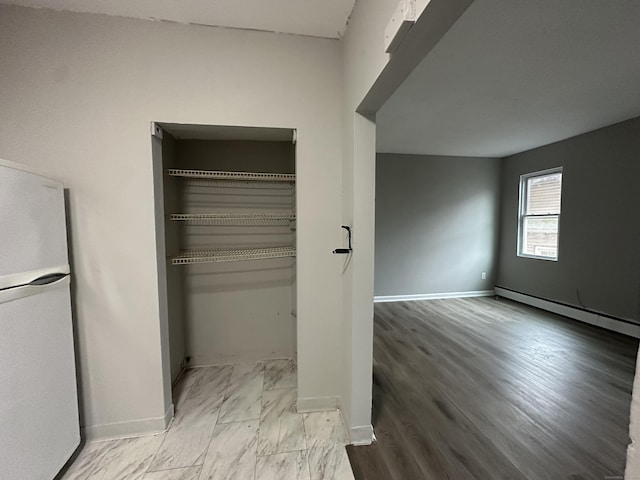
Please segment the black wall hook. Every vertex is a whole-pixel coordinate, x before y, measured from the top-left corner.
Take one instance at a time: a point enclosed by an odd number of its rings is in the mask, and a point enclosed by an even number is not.
[[[334,249],[332,253],[337,254],[348,254],[352,252],[352,235],[351,228],[348,226],[343,225],[340,227],[348,231],[348,248],[340,248]]]

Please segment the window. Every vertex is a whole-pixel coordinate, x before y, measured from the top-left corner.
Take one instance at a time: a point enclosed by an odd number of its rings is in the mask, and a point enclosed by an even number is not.
[[[558,261],[558,242],[561,207],[562,167],[552,169],[520,176],[520,199],[518,245],[518,256]]]

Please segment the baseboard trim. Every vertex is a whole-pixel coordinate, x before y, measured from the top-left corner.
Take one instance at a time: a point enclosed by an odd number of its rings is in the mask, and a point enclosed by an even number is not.
[[[206,355],[192,354],[187,368],[204,367],[212,366],[229,365],[245,363],[253,363],[266,360],[283,359],[295,358],[293,350],[289,349],[284,349],[267,352],[250,353],[227,355]]]
[[[171,388],[172,391],[178,383],[182,378],[186,372],[188,367],[187,367],[183,365],[175,380],[172,381]]]
[[[155,435],[165,432],[174,416],[174,406],[172,403],[163,416],[159,417],[145,419],[88,426],[82,427],[82,437],[88,442],[102,441],[107,440]]]
[[[168,429],[172,422],[175,416],[175,405],[176,404],[172,403],[171,404],[165,413],[164,420],[164,428],[165,432]]]
[[[317,411],[325,411],[334,410],[339,408],[339,398],[334,396],[329,396],[325,397],[308,397],[304,398],[298,397],[297,402],[297,411],[300,413],[305,413]]]
[[[374,438],[374,433],[373,428],[371,424],[367,425],[350,427],[350,439],[352,445],[370,445]]]
[[[550,301],[528,295],[499,287],[495,287],[495,291],[496,295],[551,312],[612,331],[636,338],[640,338],[640,325],[638,325],[616,320],[606,316]]]
[[[374,303],[396,302],[403,301],[430,300],[439,299],[464,298],[491,296],[495,295],[494,290],[487,290],[483,291],[450,292],[441,293],[423,294],[400,295],[382,296],[374,296]]]

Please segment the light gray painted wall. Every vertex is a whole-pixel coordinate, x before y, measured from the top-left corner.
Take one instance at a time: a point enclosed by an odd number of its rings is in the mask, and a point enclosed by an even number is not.
[[[177,145],[181,168],[192,169],[207,169],[277,173],[295,173],[295,145],[290,142],[272,141],[229,141],[207,140],[178,140]]]
[[[207,365],[234,362],[246,362],[269,358],[292,357],[294,352],[292,283],[295,277],[295,260],[290,258],[268,260],[169,266],[169,272],[180,276],[184,284],[185,315],[183,325],[186,354],[191,357],[190,365]],[[295,148],[291,142],[181,140],[177,142],[177,162],[179,168],[192,169],[288,173],[295,173]],[[292,211],[294,189],[194,187],[186,184],[182,189],[182,213],[208,213],[216,211],[242,212],[263,211]],[[192,249],[288,245],[293,243],[291,225],[285,224],[254,226],[188,225],[183,226],[180,243],[183,249]],[[174,184],[181,185],[181,180],[173,178]]]
[[[373,2],[357,1],[350,17],[347,31],[343,41],[343,90],[341,98],[343,111],[342,206],[342,224],[352,226],[354,251],[350,256],[334,255],[341,268],[342,275],[341,280],[342,321],[338,331],[343,347],[340,361],[344,376],[341,394],[343,413],[353,441],[370,443],[373,436],[371,423],[373,339],[374,192],[375,188],[375,123],[355,112],[391,57],[384,50],[384,31],[397,5],[396,0],[381,0]],[[343,245],[343,231],[338,223],[334,228],[334,245]],[[298,346],[301,351],[305,346],[299,342]]]
[[[166,353],[161,355],[160,361],[162,385],[171,385],[172,377],[169,338],[170,329],[167,296],[167,275],[165,221],[164,186],[162,140],[155,136],[150,136],[153,189],[152,198],[156,199],[154,211],[154,223],[157,227],[154,232],[155,238],[155,258],[157,273],[155,278],[158,294],[158,303],[157,307],[159,342],[160,351]],[[162,388],[162,404],[165,408],[165,414],[161,417],[156,417],[140,426],[139,421],[134,421],[133,428],[143,431],[152,431],[167,425],[174,411],[172,401],[172,393],[170,388]],[[97,426],[84,422],[84,437],[90,439],[98,437],[109,437],[120,436],[124,433],[121,428],[123,424],[104,424]],[[82,344],[78,337],[75,348],[80,351],[80,356],[77,356],[80,367],[88,362],[82,355]],[[78,381],[81,392],[89,389],[85,385],[86,379],[85,375],[81,375]],[[125,431],[130,429],[133,425],[128,425]],[[76,331],[80,330],[80,322]],[[84,398],[84,392],[79,395]],[[81,301],[79,297],[77,303]]]
[[[63,181],[68,190],[76,288],[77,331],[85,430],[92,439],[164,430],[171,403],[167,318],[161,313],[160,283],[165,271],[158,265],[154,184],[150,121],[190,124],[264,126],[298,129],[297,162],[298,255],[296,259],[298,284],[299,397],[338,397],[346,379],[341,360],[341,317],[340,260],[331,254],[341,220],[342,104],[342,58],[340,41],[260,32],[194,26],[1,5],[0,18],[0,157],[32,166]]]
[[[527,294],[638,322],[640,318],[640,223],[638,209],[640,202],[640,117],[563,141],[512,156],[503,160],[502,191],[502,226],[497,285]],[[559,257],[557,262],[523,258],[516,256],[519,175],[559,166],[563,167],[562,211],[560,224]]]
[[[176,380],[181,370],[183,362],[186,356],[184,322],[185,313],[184,298],[184,285],[182,271],[167,264],[166,268],[167,286],[167,301],[170,354],[171,377],[172,383]],[[182,198],[180,184],[171,177],[163,174],[163,195],[165,216],[174,213],[182,212]],[[181,248],[181,240],[183,231],[182,223],[167,221],[165,225],[165,246],[164,259],[179,252]],[[162,140],[162,149],[163,171],[170,168],[180,168],[177,152],[177,141],[165,131]]]
[[[499,208],[500,159],[392,154],[377,154],[376,167],[375,296],[462,292],[492,289],[495,282]],[[486,272],[486,279],[482,281],[481,272]]]

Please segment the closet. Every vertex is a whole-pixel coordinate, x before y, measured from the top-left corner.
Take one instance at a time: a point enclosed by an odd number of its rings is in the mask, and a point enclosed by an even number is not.
[[[266,359],[296,357],[296,285],[295,130],[284,129],[165,124],[153,124],[154,168],[163,177],[156,180],[156,210],[162,210],[164,245],[159,244],[166,263],[166,307],[168,319],[171,373],[174,382],[185,367],[250,362]]]

